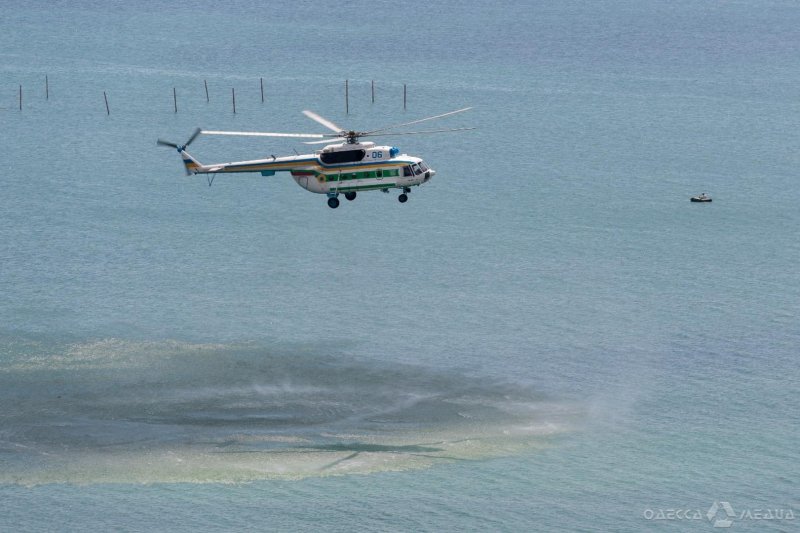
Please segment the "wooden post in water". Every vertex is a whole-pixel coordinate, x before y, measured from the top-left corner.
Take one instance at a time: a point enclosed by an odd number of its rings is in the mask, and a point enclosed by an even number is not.
[[[345,86],[346,106],[346,114],[349,114],[349,80],[345,80]]]
[[[49,100],[49,82],[47,74],[45,77],[46,99],[47,100]]]
[[[22,109],[22,85],[19,85],[19,106],[20,112]]]
[[[209,96],[208,91],[207,82],[204,78],[205,94],[206,92],[207,104],[209,101]]]
[[[374,80],[372,80],[371,83],[371,92],[372,102],[374,105],[375,101],[375,87]]]
[[[104,90],[103,95],[104,93],[104,98],[105,104],[107,111],[107,115],[110,115],[110,111],[106,93]]]
[[[260,80],[261,96],[261,100],[263,104],[264,102],[264,90],[263,81],[263,77],[261,77]]]
[[[173,87],[173,92],[174,108],[174,112],[177,113],[177,104],[176,89],[177,88]]]
[[[235,88],[232,88],[232,98],[233,112],[235,115],[236,111],[235,94]]]
[[[403,86],[403,107],[405,111],[407,107],[407,87],[405,83]]]

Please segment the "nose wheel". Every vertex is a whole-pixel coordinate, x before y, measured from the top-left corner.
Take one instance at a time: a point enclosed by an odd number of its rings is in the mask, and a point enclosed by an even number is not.
[[[333,209],[337,208],[338,207],[340,203],[338,199],[339,198],[333,197],[329,198],[328,198],[327,202],[329,207]]]
[[[406,187],[403,188],[403,193],[399,194],[398,200],[401,204],[407,202],[408,198],[408,193],[411,193],[410,188]]]

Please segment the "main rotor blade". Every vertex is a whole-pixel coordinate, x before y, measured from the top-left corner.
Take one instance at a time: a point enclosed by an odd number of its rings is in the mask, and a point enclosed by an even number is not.
[[[465,127],[463,128],[446,129],[432,130],[428,130],[408,132],[382,133],[365,133],[361,136],[390,136],[401,135],[424,134],[446,132],[462,131],[471,130],[477,129],[474,127]]]
[[[180,146],[175,143],[167,141],[160,139],[157,140],[157,145],[167,146],[169,147],[176,148],[176,149]]]
[[[332,122],[309,110],[305,110],[301,113],[329,129],[337,133],[341,133],[345,130]]]
[[[473,108],[471,107],[461,109],[457,110],[434,116],[424,118],[408,122],[393,125],[361,133],[363,135],[370,134],[383,131],[394,128],[404,126],[415,124],[448,116],[467,111]]]
[[[189,139],[185,144],[184,147],[186,147],[190,145],[201,133],[202,132],[201,128],[197,128]]]
[[[336,142],[336,138],[325,138],[327,139],[316,141],[306,141],[302,143],[305,144],[310,145],[317,144],[321,144],[332,143]],[[329,136],[332,137],[340,137],[338,136]]]
[[[403,135],[422,134],[461,131],[472,130],[477,129],[474,127],[466,127],[462,128],[429,130],[410,132],[382,133],[373,134],[371,133],[360,135],[363,136],[368,136],[372,137],[379,136],[388,136]],[[327,139],[319,141],[311,141],[303,142],[303,144],[309,145],[331,143],[336,141],[333,139]]]
[[[322,138],[328,136],[324,134],[303,134],[285,133],[263,132],[253,132],[231,131],[201,130],[202,134],[213,135],[245,136],[276,137],[307,138]]]

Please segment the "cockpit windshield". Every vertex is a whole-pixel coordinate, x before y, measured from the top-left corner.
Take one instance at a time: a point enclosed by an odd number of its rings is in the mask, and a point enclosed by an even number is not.
[[[422,170],[420,169],[420,165],[416,163],[415,162],[412,166],[413,170],[416,175],[418,175],[422,173]]]

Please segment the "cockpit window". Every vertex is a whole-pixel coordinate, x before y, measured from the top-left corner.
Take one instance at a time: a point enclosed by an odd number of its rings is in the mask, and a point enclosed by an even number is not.
[[[403,168],[403,172],[404,176],[413,176],[413,171],[411,167],[412,166],[406,166]]]
[[[419,165],[415,163],[412,166],[413,169],[415,174],[418,175],[422,173],[422,171],[419,166]]]
[[[422,171],[424,172],[428,170],[429,170],[429,168],[424,162],[420,162],[419,165]]]

